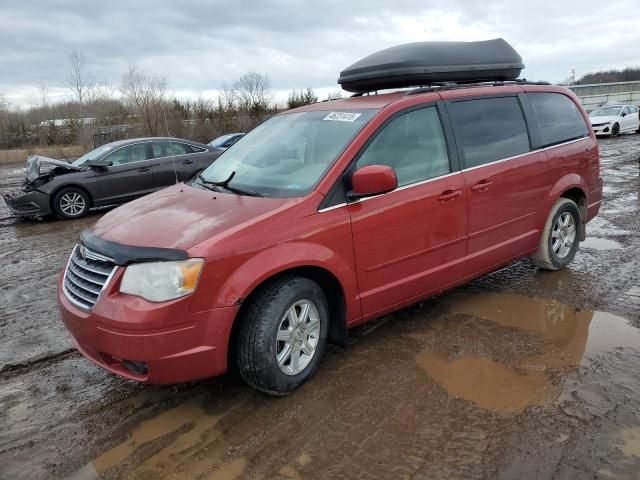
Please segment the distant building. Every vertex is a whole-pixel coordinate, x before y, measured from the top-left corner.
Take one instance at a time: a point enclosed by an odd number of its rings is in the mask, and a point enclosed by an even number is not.
[[[585,109],[589,112],[602,105],[615,103],[618,104],[627,104],[640,105],[640,80],[636,81],[620,82],[580,85],[572,85],[567,87],[577,95]]]

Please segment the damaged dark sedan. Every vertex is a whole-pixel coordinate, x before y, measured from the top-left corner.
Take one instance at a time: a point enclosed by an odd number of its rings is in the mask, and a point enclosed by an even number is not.
[[[181,139],[152,137],[113,142],[99,147],[70,163],[39,156],[32,156],[27,159],[27,177],[20,192],[4,195],[4,199],[13,214],[24,217],[41,217],[52,214],[64,219],[74,219],[82,217],[91,209],[102,208],[123,203],[165,187],[189,179],[206,167],[222,153],[204,144]]]

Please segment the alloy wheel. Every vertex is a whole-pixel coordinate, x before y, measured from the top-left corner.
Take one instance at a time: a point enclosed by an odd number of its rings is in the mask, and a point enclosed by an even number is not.
[[[85,210],[86,206],[86,202],[82,195],[76,192],[68,192],[63,195],[60,199],[60,210],[65,214],[69,216],[76,216],[80,214]]]
[[[276,358],[278,366],[285,375],[296,375],[300,373],[308,366],[315,354],[320,339],[320,316],[316,305],[310,300],[304,299],[294,303],[286,312],[279,324],[276,339]]]
[[[565,212],[559,215],[554,224],[551,235],[552,237],[552,251],[558,258],[562,259],[568,256],[572,249],[576,239],[576,222],[574,216],[569,212]]]

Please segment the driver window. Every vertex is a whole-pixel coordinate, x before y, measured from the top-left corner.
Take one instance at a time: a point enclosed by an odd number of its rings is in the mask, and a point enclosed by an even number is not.
[[[112,162],[112,165],[119,165],[147,160],[146,144],[142,143],[126,146],[116,151],[106,157],[107,160]]]
[[[438,113],[435,107],[428,107],[409,112],[395,118],[380,131],[372,142],[361,155],[357,162],[357,168],[369,165],[385,165],[393,167],[398,179],[398,186],[403,186],[441,176],[450,173],[450,168],[445,141]]]

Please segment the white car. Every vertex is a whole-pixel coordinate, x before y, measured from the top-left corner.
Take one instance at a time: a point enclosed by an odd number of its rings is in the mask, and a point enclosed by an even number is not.
[[[629,133],[640,132],[640,126],[639,109],[631,105],[606,105],[596,109],[589,113],[591,124],[596,135],[605,135],[616,136],[622,133]]]

